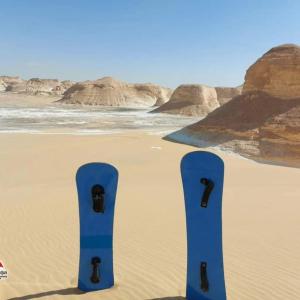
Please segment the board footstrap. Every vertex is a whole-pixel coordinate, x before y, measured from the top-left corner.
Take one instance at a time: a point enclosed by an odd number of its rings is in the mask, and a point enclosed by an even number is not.
[[[92,274],[90,278],[91,282],[95,284],[100,282],[100,273],[99,268],[101,261],[102,260],[98,257],[93,257],[91,260],[92,268],[93,266],[92,273]]]
[[[205,207],[207,207],[210,195],[214,187],[214,184],[212,180],[205,178],[201,178],[200,182],[204,185],[205,185],[205,189],[202,196],[201,203],[201,207],[207,208]]]
[[[200,267],[200,286],[202,291],[204,292],[208,292],[209,288],[209,283],[207,275],[207,263],[205,262],[201,262]]]
[[[105,192],[104,188],[100,185],[99,186],[98,184],[93,186],[91,191],[93,203],[93,210],[98,213],[104,213],[104,196]]]

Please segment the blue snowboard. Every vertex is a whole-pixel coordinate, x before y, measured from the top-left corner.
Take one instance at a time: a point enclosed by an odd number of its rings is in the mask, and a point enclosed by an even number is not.
[[[186,213],[187,237],[188,256],[187,261],[187,277],[186,298],[189,300],[226,300],[226,295],[223,264],[222,243],[222,196],[224,173],[224,166],[223,162],[217,155],[207,152],[197,151],[186,154],[181,161],[181,172],[184,192]]]
[[[105,289],[114,285],[113,266],[113,255],[112,244],[113,228],[114,210],[118,178],[118,172],[113,166],[103,163],[90,163],[80,167],[77,172],[76,179],[78,194],[80,225],[80,258],[79,265],[78,288],[83,291],[91,291]]]

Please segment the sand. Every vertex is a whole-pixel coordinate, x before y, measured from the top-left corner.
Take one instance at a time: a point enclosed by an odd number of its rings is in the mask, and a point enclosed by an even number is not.
[[[0,193],[0,259],[8,270],[8,280],[0,282],[0,299],[112,299],[116,300],[171,299],[182,300],[185,294],[186,256],[185,215],[179,165],[182,155],[196,148],[165,141],[158,136],[144,134],[139,131],[117,135],[91,136],[9,134],[0,134]],[[228,300],[294,300],[300,298],[300,200],[300,169],[260,164],[224,153],[219,153],[226,164],[223,216],[224,259]],[[112,289],[84,294],[76,289],[79,251],[79,225],[76,186],[74,178],[77,168],[82,164],[94,161],[102,161],[114,164],[119,170],[120,176],[115,215],[114,247],[115,259],[114,267],[116,284]]]
[[[60,96],[53,96],[35,95],[21,94],[10,92],[0,92],[0,107],[37,107],[35,108],[41,107],[45,107],[45,106],[50,104],[52,105],[56,105],[56,101],[60,99],[62,97]]]

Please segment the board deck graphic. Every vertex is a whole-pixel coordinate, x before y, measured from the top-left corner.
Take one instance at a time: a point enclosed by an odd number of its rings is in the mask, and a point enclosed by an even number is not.
[[[80,254],[79,265],[78,288],[83,291],[89,291],[105,289],[114,285],[113,264],[113,249],[112,244],[113,230],[114,210],[118,178],[118,171],[111,165],[104,163],[90,163],[82,166],[77,170],[76,178],[79,206],[80,230]]]
[[[187,261],[187,277],[186,298],[189,300],[226,300],[226,293],[224,275],[222,245],[222,197],[224,173],[224,162],[215,154],[203,151],[196,151],[186,154],[181,161],[181,171],[185,201],[186,215],[187,237],[188,256]]]

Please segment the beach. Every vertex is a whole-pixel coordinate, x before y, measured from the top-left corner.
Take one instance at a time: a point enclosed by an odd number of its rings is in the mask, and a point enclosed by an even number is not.
[[[183,154],[200,149],[190,146],[164,141],[160,135],[142,131],[126,131],[105,135],[35,134],[0,133],[0,188],[1,192],[0,203],[0,235],[1,239],[0,258],[8,272],[8,279],[0,282],[0,299],[118,299],[122,300],[181,299],[185,296],[186,260],[186,237],[184,204],[179,165]],[[225,178],[223,204],[223,240],[225,275],[228,300],[296,300],[300,293],[300,236],[299,215],[300,173],[299,169],[257,163],[229,153],[218,152],[214,149],[205,149],[219,154],[225,162]],[[78,168],[87,162],[108,162],[119,169],[119,183],[116,202],[114,229],[114,260],[115,286],[109,290],[86,293],[76,290],[79,254],[79,221],[75,175]]]

